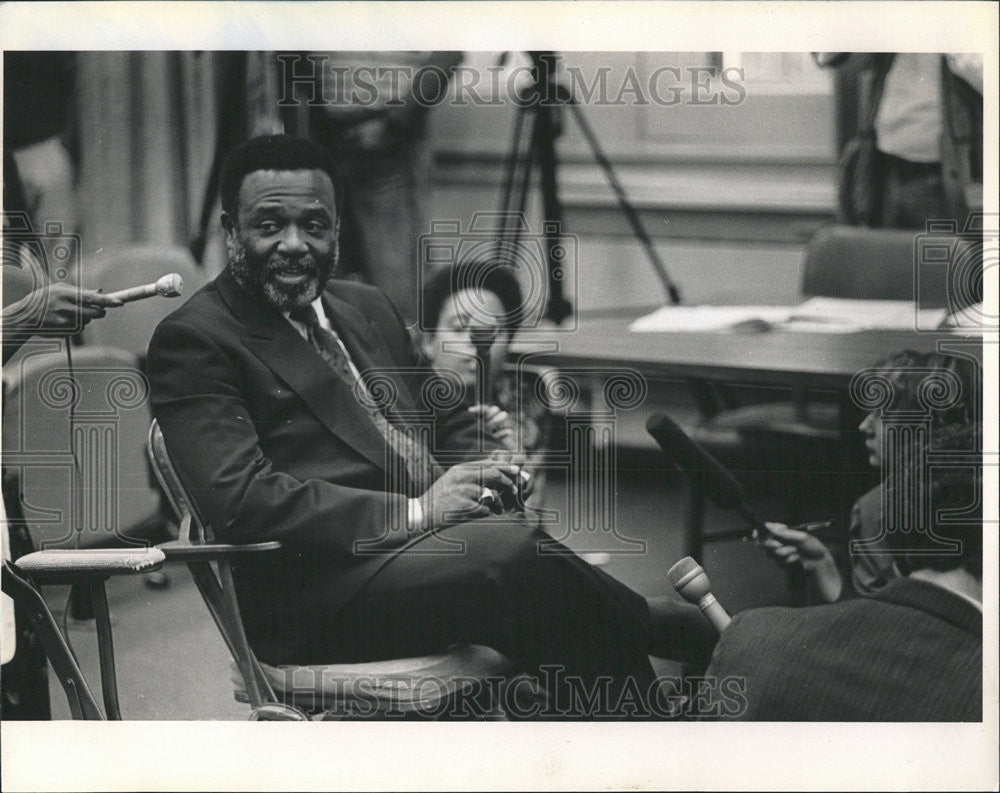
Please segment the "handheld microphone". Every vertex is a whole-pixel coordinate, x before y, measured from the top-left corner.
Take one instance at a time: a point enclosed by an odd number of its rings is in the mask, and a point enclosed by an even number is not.
[[[163,276],[155,282],[107,294],[107,297],[119,300],[124,303],[139,300],[158,295],[164,297],[176,297],[181,295],[183,290],[183,282],[181,276],[175,272]]]
[[[708,577],[703,568],[692,557],[684,557],[673,565],[668,571],[668,579],[675,590],[685,600],[698,606],[710,623],[721,633],[731,622],[730,616],[718,602],[710,590],[711,585]]]
[[[710,500],[722,509],[734,510],[763,536],[769,531],[745,502],[743,488],[733,475],[712,456],[694,441],[667,415],[658,413],[651,415],[646,424],[647,432],[652,436],[666,456],[681,470],[690,475],[699,475],[702,479],[706,494]]]
[[[489,404],[492,399],[493,390],[492,385],[492,375],[489,357],[490,350],[499,333],[499,328],[495,326],[475,326],[470,331],[471,341],[475,349],[476,358],[479,364],[480,380],[479,379],[480,389],[477,402],[481,404]]]

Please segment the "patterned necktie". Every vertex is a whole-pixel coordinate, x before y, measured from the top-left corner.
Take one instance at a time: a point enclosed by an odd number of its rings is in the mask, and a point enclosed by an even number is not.
[[[423,439],[411,428],[398,426],[389,420],[379,407],[350,359],[346,348],[335,331],[322,327],[312,304],[292,311],[289,316],[306,327],[310,344],[351,389],[361,406],[376,426],[387,443],[403,461],[408,475],[418,493],[424,493],[443,471],[437,463]]]

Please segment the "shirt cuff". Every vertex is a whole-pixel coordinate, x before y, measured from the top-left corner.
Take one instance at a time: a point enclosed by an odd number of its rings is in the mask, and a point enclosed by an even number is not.
[[[409,498],[407,508],[407,536],[411,537],[423,532],[424,528],[424,513],[419,498]]]

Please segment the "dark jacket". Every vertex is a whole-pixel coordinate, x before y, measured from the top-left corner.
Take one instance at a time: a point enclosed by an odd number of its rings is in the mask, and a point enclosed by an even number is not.
[[[748,720],[779,721],[982,721],[982,613],[968,601],[936,585],[910,578],[898,578],[870,597],[810,608],[769,608],[746,611],[736,616],[720,638],[707,674],[720,679],[730,676],[745,677],[746,708],[739,717]]]
[[[417,495],[400,459],[386,449],[385,440],[350,388],[276,309],[250,298],[225,272],[158,325],[150,344],[148,361],[153,407],[171,456],[200,513],[219,539],[236,543],[280,539],[282,551],[239,564],[234,574],[251,642],[264,661],[279,662],[300,650],[389,558],[386,552],[404,546],[407,497]],[[334,280],[324,295],[326,311],[360,371],[377,370],[388,378],[382,383],[397,394],[390,418],[431,427],[435,457],[444,465],[483,455],[472,418],[460,404],[449,410],[426,405],[428,375],[415,356],[408,333],[386,297],[375,288]]]

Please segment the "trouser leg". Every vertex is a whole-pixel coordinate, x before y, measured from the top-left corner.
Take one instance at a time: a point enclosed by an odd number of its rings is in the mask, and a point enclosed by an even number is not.
[[[452,643],[484,644],[493,647],[550,690],[551,717],[573,716],[640,715],[655,679],[648,658],[650,625],[646,600],[600,570],[592,567],[540,532],[516,521],[467,523],[444,531],[442,535],[466,543],[461,553],[421,555],[419,542],[392,558],[339,614],[330,628],[327,648],[315,647],[308,662],[363,661],[440,652]],[[623,697],[633,703],[622,711]]]

